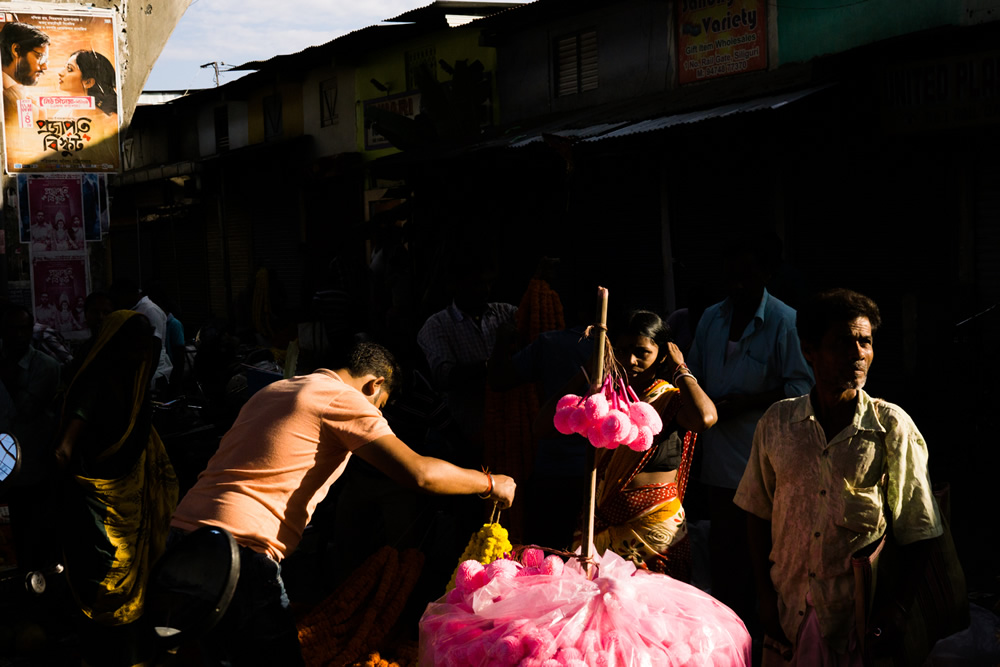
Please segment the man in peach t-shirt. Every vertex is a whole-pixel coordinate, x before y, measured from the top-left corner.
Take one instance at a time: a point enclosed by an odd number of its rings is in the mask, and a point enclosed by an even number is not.
[[[196,483],[179,504],[170,525],[179,532],[191,531],[205,525],[223,528],[233,534],[240,546],[241,566],[237,590],[227,612],[204,646],[220,664],[243,665],[250,664],[303,665],[296,629],[280,574],[280,561],[296,548],[315,508],[343,472],[352,452],[400,484],[438,494],[478,494],[508,508],[513,498],[516,484],[510,477],[461,468],[439,459],[418,455],[394,435],[380,411],[396,383],[400,371],[391,354],[379,345],[366,342],[355,345],[346,367],[333,371],[324,369],[269,385],[249,400]]]

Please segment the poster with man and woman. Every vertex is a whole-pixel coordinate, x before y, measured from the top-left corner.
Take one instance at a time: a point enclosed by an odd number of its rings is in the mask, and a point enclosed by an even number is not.
[[[0,3],[0,59],[3,71],[4,134],[7,172],[37,173],[59,171],[110,173],[120,169],[119,120],[120,107],[115,24],[114,13],[108,10],[91,9],[46,11],[17,10],[15,5]]]

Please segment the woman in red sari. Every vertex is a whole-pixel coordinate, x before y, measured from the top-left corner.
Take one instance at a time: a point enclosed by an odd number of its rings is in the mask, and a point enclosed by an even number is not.
[[[624,368],[630,384],[639,397],[656,408],[663,421],[663,428],[648,451],[638,453],[625,446],[602,451],[595,523],[595,547],[600,554],[608,548],[641,567],[666,574],[687,582],[691,576],[691,552],[682,502],[697,433],[711,427],[717,420],[716,408],[684,364],[683,354],[671,340],[669,327],[656,313],[636,310],[628,316],[625,327],[615,333],[615,356]]]

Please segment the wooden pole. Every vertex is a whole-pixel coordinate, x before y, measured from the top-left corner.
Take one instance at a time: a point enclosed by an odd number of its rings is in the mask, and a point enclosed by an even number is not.
[[[607,309],[608,305],[608,290],[603,287],[598,287],[593,362],[591,373],[591,381],[590,394],[600,391],[604,381]],[[591,556],[591,548],[594,536],[594,519],[596,499],[597,470],[596,447],[589,446],[587,455],[589,478],[586,494],[586,505],[585,522],[581,547],[581,556],[584,562],[588,579],[593,576],[590,560]]]

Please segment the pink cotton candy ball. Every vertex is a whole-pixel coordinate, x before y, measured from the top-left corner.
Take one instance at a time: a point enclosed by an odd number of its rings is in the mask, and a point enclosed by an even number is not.
[[[487,656],[491,643],[479,640],[467,645],[466,650],[465,665],[479,665],[486,664]]]
[[[593,423],[607,415],[610,408],[606,398],[601,392],[587,397],[583,404],[584,410],[589,420]]]
[[[636,402],[629,405],[629,415],[633,422],[640,426],[648,426],[654,435],[660,432],[663,426],[661,418],[655,409],[650,404],[642,402]]]
[[[572,432],[577,434],[586,436],[591,426],[591,422],[586,412],[583,408],[579,408],[572,411],[569,418],[569,424],[572,428]]]
[[[505,559],[500,559],[488,564],[485,568],[485,574],[487,583],[496,578],[508,578],[512,579],[516,577],[519,569],[518,564],[513,561]]]
[[[609,443],[605,437],[603,430],[599,424],[593,424],[588,430],[586,435],[591,444],[595,447],[600,448],[611,447],[611,443]]]
[[[559,399],[556,408],[557,412],[569,408],[575,409],[581,402],[581,397],[573,394],[568,394]]]
[[[632,424],[627,414],[617,409],[611,409],[605,417],[601,419],[600,426],[606,442],[618,444],[625,442],[630,430]]]
[[[544,559],[540,567],[542,574],[557,576],[562,576],[565,565],[564,562],[559,556],[552,554]]]
[[[460,590],[464,593],[474,591],[486,584],[485,568],[481,562],[474,560],[467,560],[459,564],[456,579],[456,590]]]
[[[544,551],[537,548],[528,548],[523,551],[521,559],[522,564],[527,567],[539,567],[542,563],[545,557]]]
[[[488,652],[487,658],[490,664],[503,665],[515,665],[521,661],[525,653],[520,637],[513,635],[504,635]]]
[[[562,664],[567,664],[567,662],[572,660],[577,661],[582,661],[583,657],[583,653],[578,649],[574,647],[566,647],[559,650],[556,657]]]
[[[681,641],[672,644],[669,648],[669,653],[675,664],[684,665],[690,660],[692,654],[690,645]]]
[[[570,435],[577,432],[574,427],[573,416],[576,412],[583,412],[572,408],[557,411],[553,419],[553,423],[557,431],[564,435]]]
[[[548,659],[554,656],[558,649],[555,639],[550,632],[543,628],[533,628],[523,637],[522,642],[527,654],[532,657],[544,660]]]
[[[638,430],[638,436],[627,444],[633,451],[646,451],[652,446],[653,440],[653,434],[648,426],[641,426]]]

